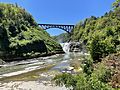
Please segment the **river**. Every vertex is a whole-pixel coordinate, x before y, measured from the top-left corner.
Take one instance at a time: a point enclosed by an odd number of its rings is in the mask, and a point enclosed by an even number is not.
[[[73,64],[78,63],[83,59],[84,59],[86,55],[81,53],[69,53],[65,54],[57,54],[52,56],[44,57],[35,58],[26,60],[19,61],[15,61],[7,63],[3,65],[1,65],[0,72],[0,90],[68,90],[64,87],[54,86],[51,81],[54,76],[60,74],[73,65]]]

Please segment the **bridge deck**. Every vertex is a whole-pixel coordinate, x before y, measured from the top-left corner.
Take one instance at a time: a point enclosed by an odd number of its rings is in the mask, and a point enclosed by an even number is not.
[[[58,28],[63,30],[70,34],[72,30],[73,28],[74,30],[75,25],[70,25],[66,24],[68,25],[60,24],[39,24],[38,25],[42,27],[40,28],[43,28],[45,30],[51,28]]]

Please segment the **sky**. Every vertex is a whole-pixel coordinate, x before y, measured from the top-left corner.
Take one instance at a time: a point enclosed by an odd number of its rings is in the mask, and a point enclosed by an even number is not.
[[[80,22],[80,21],[86,19],[84,18],[89,18],[91,16],[96,16],[96,17],[104,15],[104,13],[110,11],[112,8],[112,3],[116,0],[0,0],[0,2],[8,3],[12,3],[14,4],[16,3],[23,8],[25,8],[34,18],[37,23],[43,24],[74,24],[74,25]],[[48,29],[47,32],[51,35],[58,35],[62,33],[64,33],[64,31],[59,29]]]

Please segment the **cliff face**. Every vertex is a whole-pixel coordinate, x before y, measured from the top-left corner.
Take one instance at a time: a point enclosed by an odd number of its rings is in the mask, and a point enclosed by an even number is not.
[[[34,20],[32,16],[23,9],[19,7],[16,5],[10,4],[6,4],[0,3],[0,58],[5,59],[16,57],[32,57],[40,55],[52,53],[52,52],[56,53],[60,51],[61,53],[62,49],[61,46],[52,39],[48,33],[40,28]]]

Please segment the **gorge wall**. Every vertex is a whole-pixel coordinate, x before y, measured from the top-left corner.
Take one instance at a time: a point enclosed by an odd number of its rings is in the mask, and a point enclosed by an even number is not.
[[[31,15],[24,9],[23,9],[17,5],[9,4],[0,3],[0,58],[2,58],[4,60],[9,60],[14,59],[20,57],[27,57],[27,58],[44,55],[44,54],[46,55],[52,53],[56,53],[63,52],[61,46],[56,41],[52,39],[48,33],[40,28],[35,21]]]

